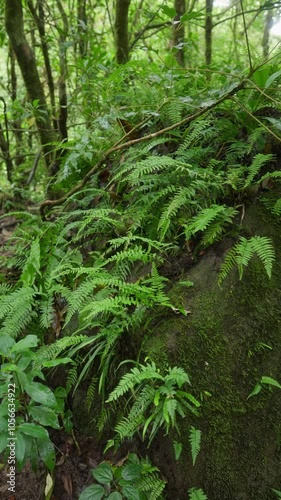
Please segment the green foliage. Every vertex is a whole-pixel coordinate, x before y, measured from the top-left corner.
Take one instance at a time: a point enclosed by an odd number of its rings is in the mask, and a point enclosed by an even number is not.
[[[178,416],[183,417],[188,413],[198,415],[197,408],[201,405],[191,394],[180,389],[183,385],[190,382],[189,378],[185,371],[181,368],[174,367],[168,369],[167,375],[161,375],[154,362],[132,368],[130,372],[124,375],[115,389],[110,395],[107,402],[111,402],[120,398],[129,391],[132,392],[133,403],[127,415],[122,418],[115,428],[118,437],[121,441],[127,437],[132,438],[134,434],[142,430],[143,440],[148,432],[148,446],[157,433],[163,428],[167,435],[172,427],[178,431],[177,420]],[[198,453],[199,448],[194,451]]]
[[[103,462],[96,467],[92,472],[94,479],[99,483],[88,487],[79,495],[79,500],[90,500],[108,498],[117,500],[125,498],[129,500],[155,500],[163,498],[162,493],[165,487],[165,481],[160,478],[158,472],[160,471],[155,467],[153,467],[147,459],[140,459],[134,454],[130,454],[122,466],[115,466],[107,462]]]
[[[227,253],[219,275],[219,284],[223,281],[232,269],[234,267],[238,267],[239,278],[242,279],[244,267],[248,266],[250,260],[255,254],[259,257],[263,264],[266,272],[269,278],[271,277],[272,268],[275,254],[271,240],[267,237],[256,236],[247,240],[246,238],[240,236],[239,242]]]
[[[196,429],[192,426],[191,426],[190,430],[189,439],[191,448],[192,462],[194,466],[196,461],[199,451],[200,451],[201,433],[201,431],[197,429]]]
[[[193,488],[189,490],[189,500],[207,500],[207,496],[204,493],[202,489],[199,489]]]
[[[60,429],[61,426],[58,419],[59,416],[65,424],[65,430],[70,431],[72,427],[70,421],[71,412],[65,410],[66,391],[60,386],[54,392],[47,386],[42,369],[72,362],[70,358],[60,358],[50,362],[37,356],[38,337],[34,335],[28,335],[17,343],[10,335],[4,334],[0,336],[0,352],[3,362],[1,367],[0,420],[1,434],[0,453],[4,451],[8,453],[7,445],[11,437],[15,437],[15,452],[18,468],[21,469],[29,460],[35,469],[39,457],[49,470],[53,472],[55,465],[55,451],[54,446],[49,436],[48,428]],[[39,377],[44,383],[36,381]]]
[[[264,386],[275,387],[281,389],[281,384],[277,381],[271,377],[265,376],[263,376],[260,381],[261,382],[257,383],[255,387],[248,397],[249,398],[253,396],[258,394],[262,389]]]

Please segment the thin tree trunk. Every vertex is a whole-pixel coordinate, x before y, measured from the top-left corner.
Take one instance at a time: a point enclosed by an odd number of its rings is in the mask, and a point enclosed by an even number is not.
[[[116,54],[116,60],[118,64],[125,64],[129,59],[129,53],[128,30],[128,17],[130,2],[130,0],[117,0],[116,3],[115,26],[115,32]]]
[[[52,115],[55,116],[55,87],[53,78],[49,53],[48,45],[46,41],[45,24],[45,17],[43,1],[42,0],[38,0],[38,15],[32,1],[28,0],[27,4],[35,23],[37,27],[40,38],[41,45],[44,61],[46,72],[51,104],[52,110]],[[56,120],[53,120],[53,124],[55,129],[57,129],[57,125]]]
[[[184,67],[185,63],[184,46],[185,30],[184,25],[179,22],[173,26],[173,46],[178,47],[176,57],[178,62],[180,66]],[[181,16],[185,13],[186,9],[186,5],[185,0],[174,0],[174,7],[176,12],[176,16],[174,21],[179,21]]]
[[[87,54],[87,17],[86,4],[87,0],[77,0],[77,5],[78,27],[78,43],[80,55],[83,59]]]
[[[206,0],[206,9],[205,30],[205,61],[207,66],[211,66],[212,54],[212,16],[213,4],[213,0]]]
[[[262,43],[263,53],[263,57],[267,57],[269,53],[269,45],[270,29],[272,28],[273,24],[273,10],[269,9],[266,14],[264,30],[263,35]]]
[[[50,117],[47,106],[42,84],[40,79],[34,54],[26,39],[24,32],[24,26],[22,5],[21,0],[5,0],[5,22],[6,30],[10,40],[11,46],[14,52],[21,71],[24,82],[31,101],[38,101],[39,105],[39,112],[35,114],[36,123],[38,130],[44,154],[45,162],[48,169],[52,171],[53,151],[53,147],[50,143],[57,139],[54,129],[52,127]]]

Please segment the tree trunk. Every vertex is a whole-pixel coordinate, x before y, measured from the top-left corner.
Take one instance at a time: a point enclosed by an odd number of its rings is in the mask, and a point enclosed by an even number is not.
[[[78,28],[78,43],[80,55],[83,59],[87,54],[87,20],[86,1],[88,0],[78,0],[77,3]]]
[[[185,32],[184,25],[179,22],[173,26],[173,46],[178,47],[176,57],[178,62],[180,66],[184,67],[185,63],[184,48],[183,42],[184,44]],[[181,16],[184,14],[186,9],[185,0],[174,0],[174,7],[176,11],[176,16],[174,21],[179,21]]]
[[[264,30],[263,35],[262,43],[263,53],[263,57],[267,57],[269,53],[269,43],[270,29],[272,28],[273,22],[273,10],[269,9],[266,14]]]
[[[128,31],[128,17],[130,2],[130,0],[117,0],[116,3],[115,29],[116,56],[116,60],[118,64],[125,64],[129,59],[129,54]]]
[[[26,39],[24,32],[24,26],[22,5],[21,0],[5,0],[5,22],[6,30],[10,40],[11,46],[14,52],[21,71],[24,82],[31,101],[38,101],[39,105],[39,112],[35,113],[36,122],[44,154],[45,161],[47,168],[52,170],[53,152],[53,147],[50,143],[57,139],[54,129],[52,127],[42,84],[40,79],[34,54]]]
[[[213,0],[206,0],[206,9],[205,30],[205,61],[207,66],[210,66],[212,57],[212,16],[213,4]]]

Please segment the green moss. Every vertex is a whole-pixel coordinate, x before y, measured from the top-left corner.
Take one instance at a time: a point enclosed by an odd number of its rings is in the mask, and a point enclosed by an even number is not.
[[[170,365],[176,364],[183,367],[190,374],[195,395],[203,400],[200,419],[182,420],[181,435],[185,450],[179,467],[185,470],[186,488],[198,483],[204,488],[210,500],[227,499],[264,500],[272,498],[271,488],[277,487],[280,475],[280,461],[278,457],[280,430],[281,393],[265,389],[257,396],[247,399],[255,385],[262,375],[268,375],[280,379],[281,327],[280,288],[281,262],[280,227],[268,223],[264,226],[264,210],[254,205],[249,211],[245,221],[248,234],[270,235],[275,243],[277,254],[272,280],[268,279],[262,264],[258,259],[254,259],[246,270],[242,282],[238,281],[238,274],[235,269],[219,289],[217,278],[221,257],[212,250],[202,260],[184,279],[194,281],[194,288],[186,288],[175,284],[169,296],[192,313],[184,317],[175,315],[159,324],[153,337],[145,346],[146,354],[152,358],[156,355],[160,363],[165,357],[165,350]],[[195,468],[191,467],[188,437],[188,428],[191,423],[202,430],[202,449]],[[273,349],[258,349],[259,344],[269,344]],[[161,350],[161,356],[157,355],[158,346]],[[206,391],[212,395],[206,397]]]

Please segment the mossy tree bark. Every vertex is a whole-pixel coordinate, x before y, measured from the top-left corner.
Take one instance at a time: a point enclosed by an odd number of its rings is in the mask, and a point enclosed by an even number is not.
[[[205,29],[205,61],[207,66],[210,66],[212,58],[212,16],[213,4],[213,0],[206,0],[206,8]]]
[[[52,175],[54,172],[54,148],[51,143],[58,139],[55,131],[52,126],[50,117],[42,84],[40,80],[34,53],[29,44],[25,36],[22,4],[21,0],[5,0],[5,23],[7,34],[8,34],[12,49],[16,57],[29,97],[31,101],[38,101],[39,105],[38,112],[35,112],[35,117],[44,155],[46,166]]]
[[[173,45],[179,48],[178,49],[176,57],[178,62],[183,68],[185,64],[184,46],[184,42],[185,32],[184,25],[179,22],[173,25]],[[174,0],[174,7],[176,11],[176,17],[173,21],[180,21],[180,17],[185,13],[186,8],[186,4],[185,0]]]
[[[115,23],[115,32],[116,54],[116,60],[118,64],[125,64],[129,59],[129,52],[128,29],[128,18],[129,12],[130,0],[117,0],[116,4]]]

